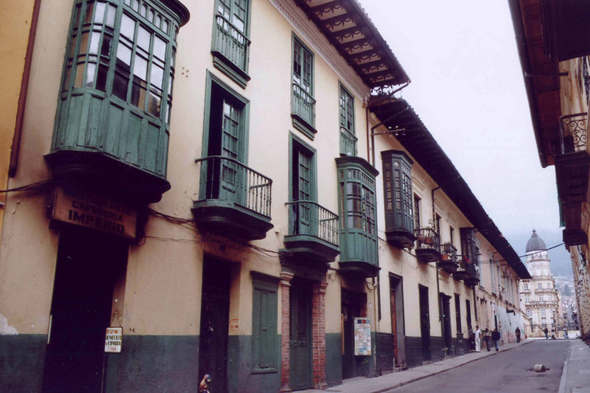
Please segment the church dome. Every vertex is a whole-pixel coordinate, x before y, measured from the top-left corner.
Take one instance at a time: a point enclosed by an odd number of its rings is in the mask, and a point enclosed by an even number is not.
[[[526,252],[539,251],[544,251],[548,250],[543,240],[539,237],[534,229],[531,237],[528,241],[526,247]]]

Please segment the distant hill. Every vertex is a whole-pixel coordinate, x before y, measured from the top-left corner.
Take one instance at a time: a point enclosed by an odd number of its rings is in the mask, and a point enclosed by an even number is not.
[[[563,244],[559,247],[549,250],[548,254],[551,261],[551,271],[554,276],[562,275],[573,278],[570,255]],[[532,234],[532,229],[522,229],[521,232],[510,233],[508,232],[503,233],[519,256],[526,255],[526,245]],[[545,243],[548,249],[559,244],[563,243],[562,236],[562,230],[558,228],[556,229],[550,229],[536,228],[537,233]],[[524,262],[526,258],[520,258]]]

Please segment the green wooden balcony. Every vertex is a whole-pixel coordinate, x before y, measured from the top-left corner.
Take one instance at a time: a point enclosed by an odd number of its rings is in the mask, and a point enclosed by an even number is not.
[[[195,160],[200,167],[200,181],[199,200],[194,201],[192,210],[196,224],[200,227],[226,236],[248,241],[265,238],[268,231],[273,228],[271,221],[271,196],[272,180],[235,159],[219,156],[212,156]]]
[[[439,261],[441,257],[440,238],[438,233],[434,229],[428,228],[415,229],[415,233],[417,242],[415,251],[418,259],[420,262],[427,263]]]
[[[341,151],[340,149],[342,155],[352,156],[356,156],[356,144],[358,139],[355,135],[345,128],[341,127],[341,134],[340,139]]]
[[[459,260],[457,254],[457,249],[453,245],[449,243],[442,244],[442,251],[440,260],[438,266],[450,274],[455,272],[459,265]]]
[[[338,215],[326,209],[317,203],[309,201],[297,201],[286,203],[289,209],[289,223],[288,234],[284,239],[285,248],[290,251],[291,255],[298,258],[316,263],[324,264],[335,260],[336,256],[340,254],[339,245],[339,229],[338,225],[339,219]]]
[[[466,269],[468,274],[468,276],[464,279],[464,283],[468,286],[473,287],[479,284],[480,280],[480,275],[478,271],[476,266],[473,264],[468,264]]]
[[[248,75],[249,49],[251,42],[247,36],[222,15],[216,15],[213,34],[212,53],[214,57],[214,65],[218,68],[225,72],[237,83],[242,87],[246,86],[247,82],[251,79]]]
[[[467,279],[470,275],[469,271],[468,270],[468,265],[465,261],[464,259],[461,259],[458,264],[454,272],[453,273],[453,278],[456,280],[463,280]]]

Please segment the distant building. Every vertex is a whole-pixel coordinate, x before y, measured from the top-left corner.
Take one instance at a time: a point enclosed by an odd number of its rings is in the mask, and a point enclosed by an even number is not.
[[[550,334],[559,330],[561,326],[560,294],[555,285],[555,281],[551,274],[550,267],[550,261],[545,243],[537,234],[534,229],[532,235],[527,243],[526,248],[527,259],[526,264],[528,270],[532,277],[532,280],[522,280],[520,286],[520,291],[523,296],[525,310],[529,320],[525,324],[525,334],[534,337],[540,337],[544,336],[544,329],[547,328]]]

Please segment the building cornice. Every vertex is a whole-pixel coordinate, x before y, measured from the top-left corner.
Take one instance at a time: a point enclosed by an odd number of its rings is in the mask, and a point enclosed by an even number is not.
[[[268,0],[291,25],[297,34],[305,40],[307,45],[327,63],[338,76],[343,83],[358,97],[362,99],[364,103],[368,102],[370,91],[369,87],[365,85],[361,78],[356,74],[323,34],[317,28],[313,22],[309,20],[303,11],[294,4],[292,0]]]

